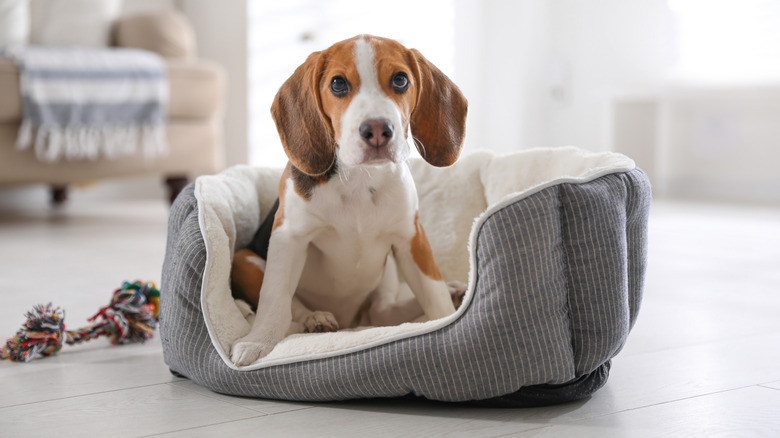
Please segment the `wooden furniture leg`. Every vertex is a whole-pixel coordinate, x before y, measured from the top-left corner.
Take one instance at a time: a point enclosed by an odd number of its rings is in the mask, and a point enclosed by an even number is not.
[[[168,188],[169,198],[169,203],[172,205],[178,195],[187,185],[189,183],[189,179],[185,176],[177,176],[173,177],[168,177],[164,180]]]
[[[63,205],[67,201],[68,195],[68,185],[51,185],[50,187],[51,201],[52,205],[56,207]]]

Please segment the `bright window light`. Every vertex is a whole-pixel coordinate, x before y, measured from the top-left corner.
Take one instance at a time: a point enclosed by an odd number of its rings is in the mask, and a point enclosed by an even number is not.
[[[775,81],[780,81],[780,1],[774,0],[668,0],[668,4],[678,22],[679,63],[676,69],[677,79],[697,82],[738,83]]]

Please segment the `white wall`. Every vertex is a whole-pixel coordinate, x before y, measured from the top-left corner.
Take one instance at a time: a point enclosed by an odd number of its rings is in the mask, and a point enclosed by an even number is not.
[[[248,104],[247,65],[247,0],[177,0],[178,7],[189,17],[195,31],[199,56],[219,62],[227,70],[227,93],[224,128],[226,155],[226,165],[232,165],[246,163],[248,159]]]
[[[780,172],[777,167],[780,162],[780,124],[777,119],[780,112],[780,84],[769,87],[738,87],[673,93],[662,100],[661,115],[666,118],[664,136],[658,146],[665,149],[660,164],[666,168],[662,187],[665,192],[688,198],[709,198],[780,203]]]
[[[713,5],[721,9],[715,18],[701,15],[704,9],[710,12],[710,5],[684,0],[675,2],[678,7],[685,6],[689,16],[678,16],[680,53],[673,65],[661,70],[663,89],[625,95],[613,100],[612,125],[607,131],[612,136],[612,148],[630,156],[647,172],[654,186],[654,195],[679,198],[780,204],[780,176],[776,163],[780,162],[780,124],[776,121],[780,110],[780,81],[777,74],[780,63],[777,48],[780,41],[780,8],[776,2],[719,2]],[[651,55],[645,58],[637,57],[644,71],[654,68]],[[759,14],[761,5],[774,8],[775,14]],[[745,16],[755,16],[756,21],[746,21]],[[730,25],[730,31],[725,33],[724,24]],[[641,79],[640,71],[632,75]],[[694,18],[692,23],[685,18]]]
[[[780,159],[780,125],[777,120],[780,109],[780,83],[748,86],[712,86],[704,87],[678,86],[653,95],[628,97],[617,101],[614,106],[614,135],[616,150],[632,157],[648,174],[653,182],[655,195],[679,198],[780,204],[780,173],[776,170]]]
[[[614,95],[626,92],[656,90],[663,85],[666,70],[674,59],[674,27],[665,0],[551,0],[459,0],[456,78],[470,100],[468,142],[471,147],[489,148],[501,151],[572,144],[595,150],[610,149],[609,122],[609,103]]]
[[[174,0],[124,0],[122,6],[123,12],[128,14],[138,12],[166,8],[172,8],[176,6]]]
[[[477,0],[457,0],[456,5],[456,59],[455,80],[469,100],[466,149],[491,149],[502,152],[506,152],[539,144],[542,140],[539,126],[542,115],[538,110],[540,65],[544,63],[545,54],[548,48],[549,22],[549,2],[545,0],[514,1],[510,0],[481,1]]]
[[[674,62],[675,44],[673,19],[668,9],[666,0],[597,0],[598,8],[593,3],[574,0],[556,0],[554,12],[555,24],[553,29],[555,49],[571,67],[570,100],[563,102],[553,102],[551,106],[552,128],[548,137],[552,144],[572,143],[595,149],[611,149],[608,126],[609,105],[615,96],[623,93],[652,92],[662,89],[666,80],[666,73]]]

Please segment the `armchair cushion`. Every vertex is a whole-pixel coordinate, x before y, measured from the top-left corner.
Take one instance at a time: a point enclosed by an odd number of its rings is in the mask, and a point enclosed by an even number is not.
[[[162,10],[145,13],[141,13],[120,18],[116,23],[114,30],[115,42],[117,46],[143,49],[155,52],[166,58],[177,58],[190,59],[195,57],[196,48],[194,32],[186,18],[180,13],[174,10]]]
[[[117,18],[121,12],[122,0],[32,0],[30,4],[31,25],[30,34],[30,41],[32,45],[53,46],[68,46],[107,47],[110,42],[110,31],[113,20]]]

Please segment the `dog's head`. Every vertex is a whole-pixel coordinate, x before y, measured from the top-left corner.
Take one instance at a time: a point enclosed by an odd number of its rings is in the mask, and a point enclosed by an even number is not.
[[[410,127],[414,142],[423,158],[432,165],[441,167],[453,164],[459,155],[464,138],[467,102],[455,84],[416,50],[407,49],[396,41],[372,36],[362,35],[338,43],[323,51],[313,53],[283,85],[275,97],[271,111],[288,157],[294,166],[308,175],[316,176],[327,172],[338,159],[340,164],[348,166],[404,161],[409,154],[408,135]]]

